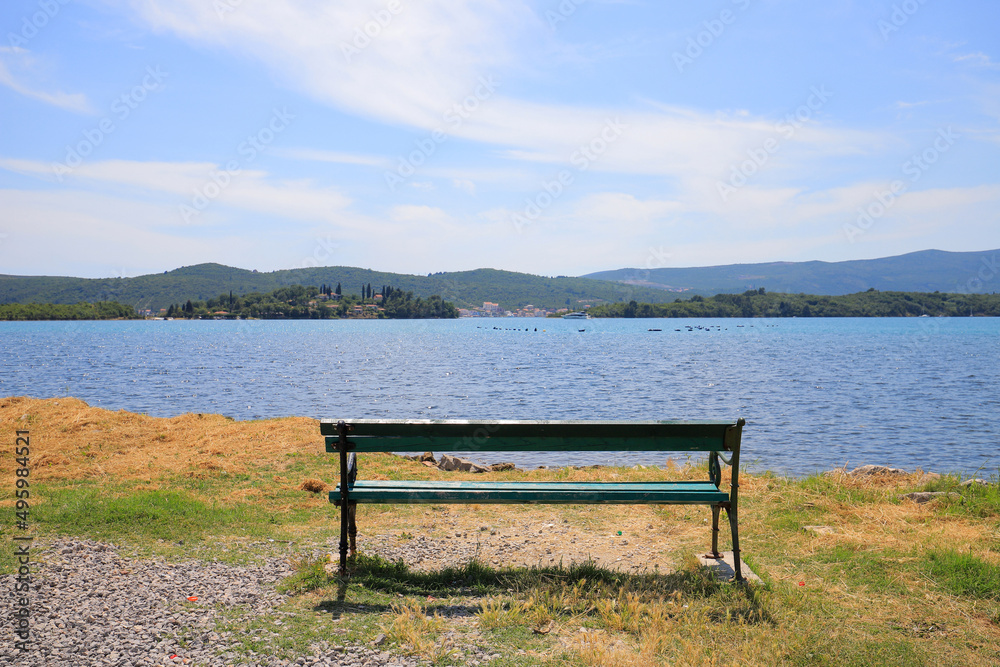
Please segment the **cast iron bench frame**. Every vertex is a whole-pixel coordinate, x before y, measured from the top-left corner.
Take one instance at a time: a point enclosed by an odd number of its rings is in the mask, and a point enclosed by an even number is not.
[[[559,504],[709,504],[713,513],[711,558],[722,558],[718,550],[719,512],[725,508],[730,526],[736,581],[742,581],[738,528],[738,478],[741,435],[745,420],[740,418],[734,422],[710,421],[547,421],[499,420],[494,421],[398,419],[321,420],[327,452],[340,454],[340,484],[328,494],[330,502],[341,508],[340,575],[347,576],[348,541],[352,558],[356,550],[356,503],[416,504],[487,504],[512,503]],[[600,482],[533,482],[357,480],[357,452],[447,452],[576,451],[595,452],[628,451],[708,452],[708,481]],[[721,491],[722,473],[721,462],[732,467],[729,493]]]

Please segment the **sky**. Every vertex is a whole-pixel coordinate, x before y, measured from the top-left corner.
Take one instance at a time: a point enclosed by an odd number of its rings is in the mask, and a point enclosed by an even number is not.
[[[416,274],[486,267],[555,276],[629,267],[645,269],[757,262],[866,259],[928,249],[968,251],[1000,248],[1000,4],[994,0],[799,1],[785,0],[479,0],[33,0],[5,0],[0,8],[0,274],[132,277],[210,261],[259,271],[341,265]]]

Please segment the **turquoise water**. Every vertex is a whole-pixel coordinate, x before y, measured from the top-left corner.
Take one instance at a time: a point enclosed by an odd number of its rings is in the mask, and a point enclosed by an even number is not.
[[[170,416],[186,412],[221,413],[240,420],[295,415],[319,418],[728,419],[745,416],[744,460],[752,469],[794,474],[872,463],[945,472],[995,474],[1000,463],[1000,428],[995,421],[1000,403],[1000,320],[992,318],[783,319],[777,320],[563,320],[502,318],[441,321],[181,321],[0,323],[0,395],[74,396],[101,407]],[[663,464],[662,455],[585,455],[569,452],[552,455],[503,456],[522,465],[562,465],[612,462]]]

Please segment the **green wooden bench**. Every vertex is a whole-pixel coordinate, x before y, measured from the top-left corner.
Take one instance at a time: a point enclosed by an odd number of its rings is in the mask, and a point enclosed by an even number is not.
[[[744,418],[734,422],[622,421],[513,421],[423,420],[321,420],[327,451],[340,455],[340,484],[328,494],[330,501],[341,508],[340,573],[346,576],[348,551],[353,558],[356,548],[356,503],[416,504],[489,504],[498,503],[575,504],[710,504],[712,512],[712,556],[719,559],[718,540],[720,510],[725,509],[729,518],[736,580],[742,581],[738,532],[738,479],[740,444]],[[357,480],[357,452],[423,452],[447,452],[578,451],[589,452],[638,451],[675,452],[708,452],[708,478],[704,481],[604,482],[538,482]],[[720,461],[732,467],[729,492],[720,489],[722,472]]]

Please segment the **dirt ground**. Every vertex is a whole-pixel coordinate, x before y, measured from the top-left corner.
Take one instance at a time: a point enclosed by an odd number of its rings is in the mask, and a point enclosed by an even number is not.
[[[645,507],[586,507],[569,509],[531,505],[483,508],[447,506],[415,510],[420,513],[409,520],[384,517],[367,531],[364,506],[358,509],[359,548],[393,559],[400,558],[416,570],[433,570],[467,561],[474,557],[495,567],[568,565],[590,560],[601,566],[632,573],[673,571],[679,558],[693,554],[698,547],[707,552],[710,545],[710,511],[702,506],[688,509],[689,519],[665,523],[662,510]],[[569,510],[573,518],[566,518]]]

